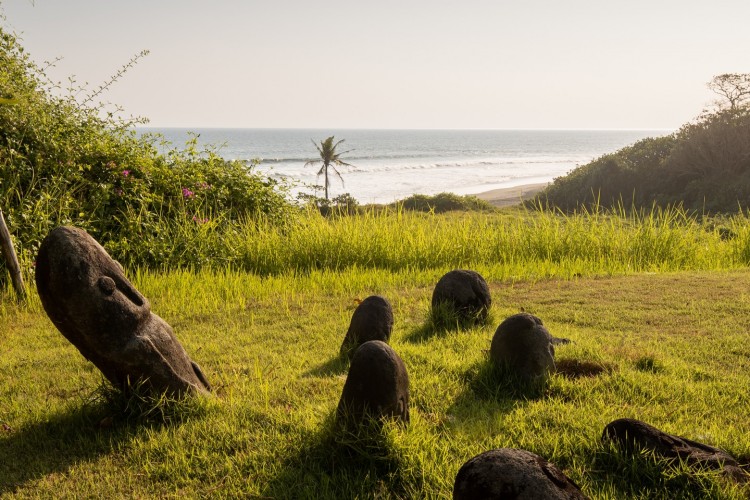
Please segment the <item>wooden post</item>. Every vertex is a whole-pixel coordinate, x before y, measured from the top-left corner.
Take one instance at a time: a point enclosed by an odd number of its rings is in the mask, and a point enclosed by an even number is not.
[[[0,246],[8,269],[10,273],[12,282],[17,295],[21,300],[25,299],[25,289],[20,268],[14,248],[12,243],[11,236],[8,229],[1,209],[0,210]]]

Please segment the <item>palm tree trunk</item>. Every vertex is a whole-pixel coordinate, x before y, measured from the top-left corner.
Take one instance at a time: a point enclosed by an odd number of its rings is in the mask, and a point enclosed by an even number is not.
[[[325,197],[326,201],[328,201],[329,197],[328,191],[329,185],[328,169],[328,165],[325,165],[324,179]]]

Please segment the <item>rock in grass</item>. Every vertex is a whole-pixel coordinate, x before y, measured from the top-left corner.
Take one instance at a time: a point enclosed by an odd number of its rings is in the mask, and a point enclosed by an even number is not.
[[[530,500],[545,499],[583,499],[587,498],[576,484],[554,465],[541,457],[526,450],[504,448],[484,452],[467,461],[460,469],[454,482],[453,500],[504,499]]]
[[[543,325],[542,320],[530,313],[519,313],[505,319],[498,327],[491,343],[490,354],[492,361],[498,365],[506,368],[523,382],[533,382],[544,379],[555,370],[554,351],[554,345],[569,342],[568,340],[553,337]]]
[[[750,482],[750,475],[741,468],[736,459],[724,450],[667,433],[636,419],[624,418],[611,421],[604,429],[601,440],[615,442],[624,452],[631,453],[637,450],[647,450],[667,459],[679,460],[695,467],[720,470],[728,477],[739,483],[745,483]]]
[[[383,418],[394,418],[405,423],[409,423],[409,380],[405,365],[397,353],[387,344],[381,341],[373,340],[364,343],[354,352],[347,377],[337,409],[337,419],[348,426],[359,426],[371,420],[379,421]]]
[[[388,300],[380,296],[374,295],[368,297],[361,302],[355,310],[352,316],[349,328],[340,349],[340,355],[347,355],[350,360],[356,349],[365,342],[373,340],[379,340],[386,343],[390,340],[394,322],[392,307]]]
[[[112,259],[96,240],[83,230],[71,227],[58,227],[50,232],[41,245],[36,262],[36,283],[43,307],[55,326],[83,355],[95,365],[114,386],[124,389],[141,384],[147,391],[175,395],[187,393],[202,393],[210,391],[210,386],[198,365],[192,362],[166,322],[151,312],[149,301],[137,291],[127,279],[120,265]]]
[[[441,277],[434,289],[431,304],[434,311],[442,307],[447,308],[448,312],[454,314],[459,321],[472,323],[476,322],[483,323],[487,318],[491,304],[491,296],[487,283],[479,273],[471,270],[452,270]]]

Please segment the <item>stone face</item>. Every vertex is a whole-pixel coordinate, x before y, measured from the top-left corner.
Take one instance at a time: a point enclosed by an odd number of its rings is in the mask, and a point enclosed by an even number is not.
[[[491,358],[496,364],[507,367],[524,381],[530,382],[545,377],[551,372],[555,370],[554,351],[554,345],[569,342],[568,340],[552,337],[539,318],[529,313],[519,313],[505,319],[498,327],[491,343],[490,354]]]
[[[393,329],[394,319],[391,304],[383,297],[374,295],[368,297],[361,302],[355,310],[352,316],[349,328],[340,349],[340,355],[346,355],[351,359],[356,349],[365,342],[372,340],[378,340],[388,343]]]
[[[504,499],[530,500],[545,499],[583,499],[587,498],[580,490],[578,486],[553,464],[527,450],[502,448],[485,452],[467,461],[460,469],[454,482],[453,500]]]
[[[396,352],[383,341],[373,340],[364,343],[355,351],[351,361],[349,372],[344,386],[337,410],[337,418],[345,423],[356,426],[371,418],[378,420],[382,418],[393,418],[409,423],[409,380],[405,365]]]
[[[435,309],[444,304],[455,312],[461,320],[476,321],[484,321],[487,317],[491,304],[491,296],[487,283],[479,273],[469,270],[452,270],[441,277],[435,287],[432,297],[432,308]]]
[[[58,330],[117,387],[125,389],[131,384],[142,382],[147,389],[160,393],[178,394],[210,391],[210,386],[198,365],[192,362],[166,322],[151,311],[149,301],[137,291],[125,276],[121,266],[85,231],[71,227],[58,227],[50,232],[41,244],[36,265],[36,283],[43,307]]]
[[[750,482],[750,475],[741,468],[736,459],[721,449],[681,437],[669,434],[639,420],[627,418],[623,418],[609,422],[603,432],[602,439],[606,441],[612,441],[629,454],[638,449],[648,450],[668,459],[678,459],[692,466],[720,470],[728,477],[740,483]]]

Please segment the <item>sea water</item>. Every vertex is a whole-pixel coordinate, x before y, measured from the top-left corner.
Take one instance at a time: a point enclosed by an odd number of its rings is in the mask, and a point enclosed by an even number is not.
[[[305,167],[306,161],[320,159],[314,144],[332,135],[338,140],[344,139],[337,149],[342,152],[341,159],[353,167],[337,167],[344,183],[330,170],[329,197],[349,193],[362,203],[388,203],[417,193],[430,195],[445,192],[460,194],[474,194],[496,189],[535,183],[547,183],[596,158],[624,147],[644,138],[665,135],[671,131],[657,130],[593,131],[529,130],[387,130],[259,129],[141,128],[140,132],[158,132],[175,147],[182,148],[192,136],[196,134],[199,146],[212,145],[224,158],[242,160],[260,160],[257,170],[269,176],[285,179],[293,184],[292,195],[303,192],[322,196],[323,176],[317,175],[321,165]]]

